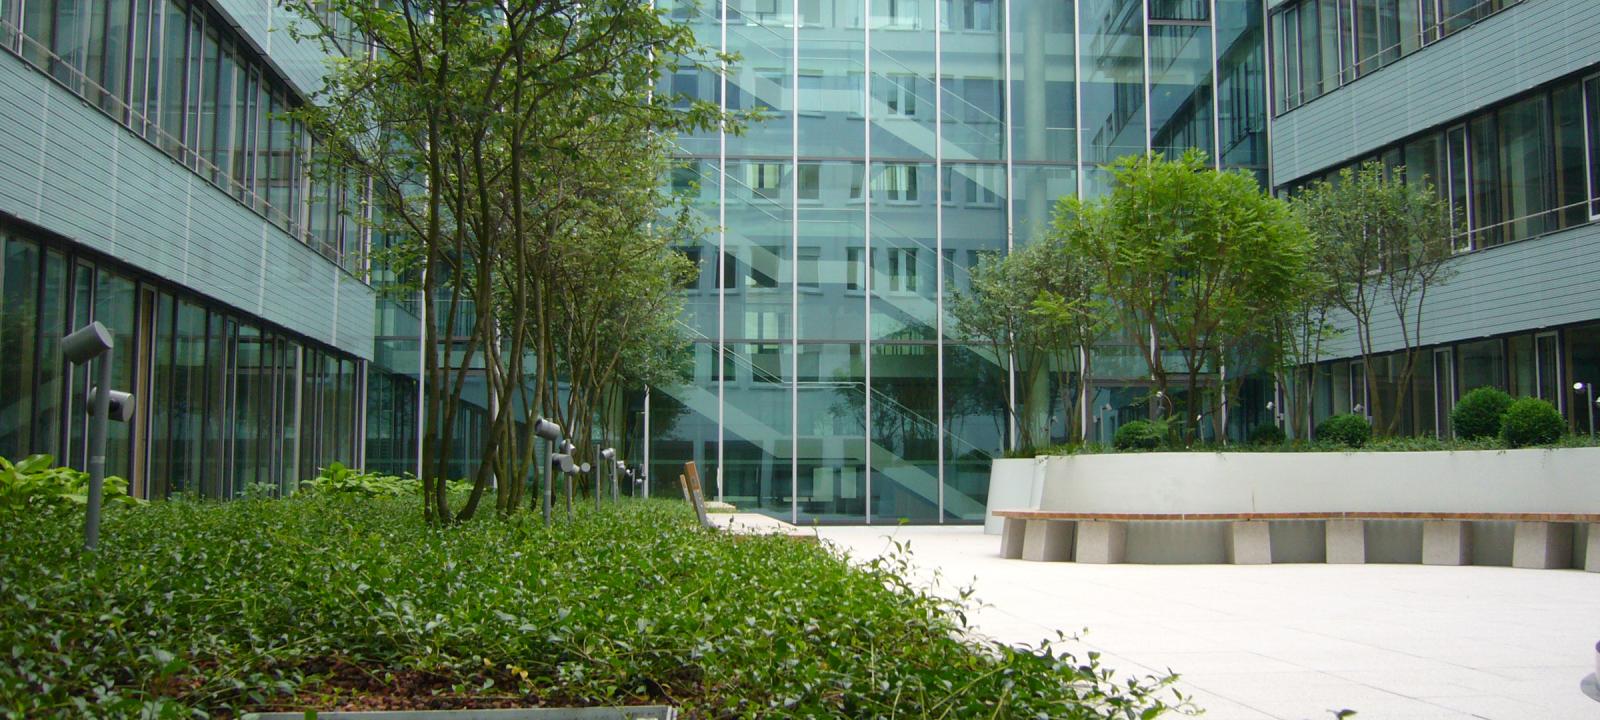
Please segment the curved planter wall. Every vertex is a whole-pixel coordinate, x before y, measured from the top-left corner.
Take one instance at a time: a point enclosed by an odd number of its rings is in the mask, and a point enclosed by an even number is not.
[[[1127,453],[994,461],[990,510],[1023,508],[1079,512],[1130,513],[1210,513],[1351,511],[1600,513],[1600,448],[1444,452],[1188,453]],[[1224,523],[1196,522],[1129,522],[1126,553],[1130,562],[1222,562]],[[1421,562],[1422,522],[1398,520],[1365,523],[1368,562]],[[1317,521],[1272,522],[1273,562],[1323,562],[1323,524]],[[1478,523],[1475,564],[1511,565],[1513,523]],[[1597,543],[1580,527],[1574,549],[1581,568],[1588,546]],[[991,515],[985,531],[999,533],[999,522]]]

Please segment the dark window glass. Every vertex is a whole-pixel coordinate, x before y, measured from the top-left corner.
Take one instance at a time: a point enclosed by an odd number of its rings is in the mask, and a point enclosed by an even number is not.
[[[1551,94],[1554,157],[1552,198],[1555,209],[1552,220],[1557,227],[1569,227],[1587,221],[1587,180],[1585,170],[1585,151],[1582,86],[1576,82],[1555,89]]]
[[[1470,237],[1467,231],[1470,214],[1470,170],[1467,160],[1467,134],[1464,126],[1458,126],[1449,130],[1446,135],[1448,171],[1449,177],[1446,185],[1455,232],[1457,249],[1471,249]]]
[[[1501,158],[1500,193],[1502,204],[1501,217],[1508,221],[1503,239],[1512,241],[1543,233],[1547,230],[1545,212],[1549,207],[1547,192],[1548,177],[1547,168],[1550,149],[1548,120],[1546,116],[1545,97],[1541,95],[1501,108],[1497,114]]]
[[[1590,178],[1589,189],[1591,196],[1590,216],[1600,217],[1600,77],[1589,79],[1586,83],[1586,103],[1587,117]]]
[[[1500,152],[1496,118],[1492,115],[1473,119],[1469,126],[1471,200],[1469,221],[1472,229],[1473,247],[1480,248],[1501,244],[1504,240],[1501,185],[1499,179]]]
[[[4,240],[4,256],[0,260],[3,277],[0,282],[0,347],[5,348],[0,354],[0,457],[19,458],[32,452],[35,446],[30,436],[35,394],[33,390],[37,346],[38,302],[40,256],[38,245],[16,238]]]
[[[173,0],[167,0],[162,21],[162,43],[159,53],[160,61],[160,146],[176,158],[181,151],[184,101],[184,89],[188,36],[187,17],[182,7]]]

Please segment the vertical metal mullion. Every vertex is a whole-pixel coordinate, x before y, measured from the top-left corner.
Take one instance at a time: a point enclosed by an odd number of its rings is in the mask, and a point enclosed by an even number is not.
[[[717,296],[718,311],[716,349],[713,368],[717,379],[717,432],[716,469],[717,501],[723,501],[723,471],[725,432],[726,302],[727,255],[726,251],[727,151],[727,128],[724,122],[718,129],[718,175],[718,229]],[[719,4],[720,51],[725,57],[727,50],[727,3],[731,0],[723,0]],[[727,94],[727,61],[721,61],[722,72],[718,75],[720,108],[723,113],[728,111]]]
[[[872,518],[872,368],[871,356],[872,344],[872,301],[874,266],[871,229],[873,190],[873,171],[871,138],[872,128],[871,13],[871,0],[862,0],[863,6],[864,69],[863,91],[864,165],[863,182],[864,216],[863,281],[864,297],[863,380],[863,412],[864,428],[863,447],[864,469],[864,522],[870,525]]]
[[[800,29],[801,20],[800,0],[792,0],[791,15],[791,109],[791,243],[790,250],[791,300],[791,323],[790,415],[791,425],[790,439],[791,501],[791,523],[798,523],[798,466],[799,444],[798,409],[799,334],[799,214],[798,210],[799,160],[799,121],[800,107],[798,90]]]
[[[1143,76],[1141,86],[1144,117],[1144,131],[1145,147],[1147,158],[1153,151],[1151,100],[1150,55],[1150,34],[1149,30],[1150,0],[1142,0],[1143,8],[1141,19]]]
[[[1219,59],[1220,49],[1218,45],[1216,0],[1209,0],[1208,13],[1211,42],[1211,107],[1213,119],[1212,155],[1215,169],[1222,170],[1222,146],[1220,114],[1221,110],[1220,87],[1220,66]],[[1263,20],[1263,33],[1266,33],[1266,21]]]
[[[1002,41],[1002,52],[1004,59],[1002,70],[1004,113],[1007,123],[1005,155],[1006,196],[1005,209],[1005,234],[1007,255],[1014,249],[1014,189],[1013,178],[1014,164],[1013,143],[1009,132],[1014,129],[1013,106],[1012,100],[1013,90],[1011,67],[1011,2],[1006,0],[1001,16],[1004,35]],[[1011,447],[1018,450],[1020,439],[1017,415],[1017,390],[1016,357],[1008,352],[1007,365],[1007,384],[1008,404],[1012,411],[1010,415]]]
[[[1265,160],[1267,169],[1268,189],[1270,193],[1275,184],[1275,169],[1272,161],[1273,147],[1272,140],[1274,119],[1276,115],[1279,99],[1272,96],[1277,84],[1273,79],[1274,73],[1281,71],[1272,60],[1275,56],[1274,45],[1281,40],[1271,32],[1273,16],[1267,14],[1267,0],[1260,0],[1263,20],[1263,67],[1265,71],[1263,79],[1265,101],[1264,106],[1266,144],[1267,152]]]
[[[934,3],[935,17],[934,27],[935,153],[934,194],[935,213],[936,353],[936,441],[938,486],[937,490],[938,522],[942,524],[945,518],[945,427],[944,393],[945,379],[944,356],[944,294],[943,219],[944,204],[943,169],[943,119],[942,28],[944,21],[941,13],[943,2]],[[1008,133],[1011,124],[1008,113],[1007,120]],[[1009,68],[1010,58],[1008,53],[1005,62]],[[1005,91],[1009,98],[1010,88],[1006,86]],[[1003,0],[1009,9],[1010,0]],[[1011,144],[1008,137],[1007,148]]]
[[[1081,2],[1073,2],[1073,18],[1072,23],[1074,78],[1074,125],[1076,193],[1079,199],[1084,198],[1084,177],[1086,173],[1086,166],[1084,162],[1083,127],[1083,94],[1082,65]],[[1008,123],[1015,122],[1008,117]],[[1262,0],[1264,6],[1266,0]]]

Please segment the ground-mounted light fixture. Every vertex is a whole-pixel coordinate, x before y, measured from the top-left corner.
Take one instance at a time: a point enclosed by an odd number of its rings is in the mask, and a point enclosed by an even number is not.
[[[1595,411],[1594,388],[1593,383],[1580,381],[1573,384],[1573,392],[1584,392],[1586,395],[1586,402],[1591,440],[1595,438],[1596,433],[1595,422]]]
[[[612,483],[612,498],[614,503],[617,499],[617,486],[613,460],[616,454],[613,448],[608,447],[600,450],[599,457],[602,462],[598,462],[595,469],[595,496],[596,508],[599,509],[602,490],[602,469],[610,468]]]
[[[535,422],[533,430],[535,434],[549,443],[550,466],[545,474],[542,504],[542,519],[547,526],[553,522],[552,516],[554,473],[559,466],[557,458],[557,443],[563,440],[562,428],[557,424],[542,417],[538,417]]]
[[[104,484],[106,453],[106,425],[107,421],[128,422],[133,418],[135,402],[133,395],[111,389],[111,373],[114,354],[114,337],[100,321],[94,321],[64,337],[60,344],[63,356],[74,365],[85,366],[95,359],[100,360],[98,382],[92,386],[86,402],[90,418],[89,437],[89,496],[87,502],[85,528],[85,548],[92,551],[97,546]]]

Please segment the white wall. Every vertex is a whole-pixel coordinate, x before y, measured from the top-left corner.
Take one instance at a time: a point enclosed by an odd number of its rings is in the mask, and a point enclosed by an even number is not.
[[[1306,512],[1329,511],[1539,512],[1600,512],[1600,448],[1446,452],[1184,453],[1130,453],[1047,458],[1042,490],[1035,508],[1087,512]],[[992,502],[994,509],[1009,509]]]

